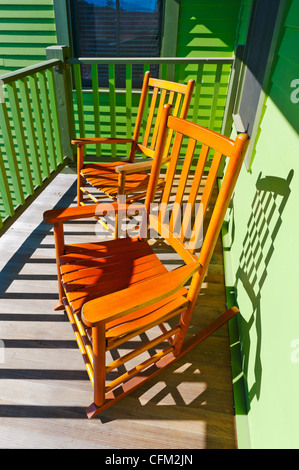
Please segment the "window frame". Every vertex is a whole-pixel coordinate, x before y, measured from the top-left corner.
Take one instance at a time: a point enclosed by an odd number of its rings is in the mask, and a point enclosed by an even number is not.
[[[180,0],[163,0],[162,13],[161,50],[160,57],[176,57],[178,36],[180,4]],[[55,19],[56,26],[57,44],[60,45],[65,45],[69,47],[71,56],[74,57],[74,39],[72,33],[70,10],[70,5],[71,0],[53,0]],[[169,67],[168,75],[167,79],[171,80],[174,79],[174,67]]]
[[[280,1],[275,22],[266,65],[257,106],[253,123],[252,130],[247,151],[244,162],[248,172],[251,172],[251,169],[255,154],[255,150],[258,138],[258,132],[262,118],[262,114],[266,100],[269,94],[271,83],[270,79],[275,56],[277,51],[277,48],[283,22],[287,8],[287,0],[280,0]],[[237,92],[232,114],[235,129],[237,133],[246,132],[239,111],[244,88],[247,67],[244,61],[241,58],[241,64],[239,76]],[[249,26],[254,12],[253,2],[252,2],[249,20]],[[250,37],[251,31],[248,29],[245,49],[248,40]]]

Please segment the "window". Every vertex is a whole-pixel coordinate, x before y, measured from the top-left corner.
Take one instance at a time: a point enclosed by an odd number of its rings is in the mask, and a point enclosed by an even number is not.
[[[239,109],[240,117],[245,131],[251,136],[253,127],[254,120],[262,87],[271,44],[279,5],[279,0],[254,0],[253,5],[249,28],[249,33],[246,44],[244,61],[247,67],[244,82],[244,87]]]
[[[161,50],[161,34],[162,0],[73,0],[69,1],[70,8],[74,56],[79,57],[159,57]],[[125,66],[116,66],[116,78],[117,86],[124,86]],[[99,80],[100,86],[107,86],[108,81],[108,71],[100,66],[99,71]],[[138,78],[133,85],[139,88],[143,78],[143,66],[140,66],[140,74],[134,68],[134,76]],[[90,69],[82,70],[83,85],[89,86],[91,82]]]
[[[245,160],[246,168],[250,169],[254,155],[254,149],[263,106],[266,95],[270,82],[270,74],[273,61],[275,54],[280,28],[284,14],[286,5],[286,0],[253,0],[252,3],[250,19],[246,43],[242,60],[241,78],[233,116],[237,132],[247,132],[251,138]]]

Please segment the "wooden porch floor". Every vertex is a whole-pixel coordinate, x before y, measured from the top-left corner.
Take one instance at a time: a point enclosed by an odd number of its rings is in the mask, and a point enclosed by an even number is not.
[[[53,307],[57,299],[57,288],[54,239],[51,226],[42,221],[43,210],[75,204],[76,186],[74,173],[65,171],[57,176],[54,180],[0,239],[1,294],[0,317],[0,449],[40,448],[61,449],[73,448],[120,449],[230,449],[236,448],[230,355],[227,324],[198,347],[173,366],[123,400],[91,421],[86,418],[86,409],[92,401],[92,389],[70,325],[64,312],[54,312]],[[225,295],[221,246],[220,241],[213,257],[206,284],[199,298],[195,319],[196,326],[203,326],[225,310]],[[96,232],[100,226],[92,220],[75,221],[65,226],[66,240],[72,243],[78,240],[98,240]],[[176,259],[166,254],[163,259],[169,267],[176,264]]]

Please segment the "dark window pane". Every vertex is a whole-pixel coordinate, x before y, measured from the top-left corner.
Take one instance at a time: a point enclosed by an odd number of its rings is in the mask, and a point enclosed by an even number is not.
[[[70,0],[72,28],[73,32],[74,50],[76,57],[160,57],[162,0]],[[125,67],[117,67],[116,72],[117,86],[124,86]],[[83,85],[89,86],[91,81],[89,68],[84,66],[83,79]],[[108,82],[107,72],[103,71],[99,73],[100,86],[107,86]],[[137,73],[138,78],[133,85],[137,87],[141,86],[143,74],[143,65]],[[158,66],[154,66],[153,73],[158,74]]]

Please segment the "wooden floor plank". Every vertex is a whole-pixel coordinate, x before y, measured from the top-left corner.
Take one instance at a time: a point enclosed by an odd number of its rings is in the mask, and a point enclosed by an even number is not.
[[[0,361],[0,447],[15,449],[25,448],[148,449],[179,449],[236,448],[229,342],[226,325],[194,350],[154,379],[91,421],[86,419],[86,409],[92,401],[92,389],[71,328],[64,312],[54,312],[53,307],[57,300],[57,287],[53,228],[43,222],[42,211],[57,207],[75,205],[76,177],[73,173],[61,173],[44,191],[0,239],[0,298],[0,337],[2,346]],[[198,300],[193,322],[193,328],[203,327],[225,310],[225,294],[221,245],[220,241],[215,251],[207,278]],[[66,242],[73,243],[96,241],[108,236],[102,227],[92,219],[73,221],[65,225]],[[180,261],[170,252],[161,248],[158,255],[167,269],[173,269]],[[152,244],[159,248],[158,240],[152,240]],[[133,347],[131,343],[121,347],[126,348]]]

